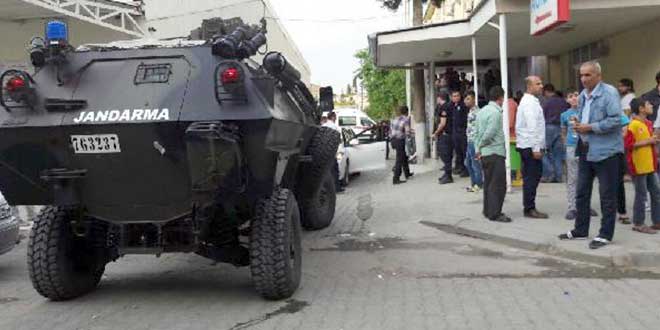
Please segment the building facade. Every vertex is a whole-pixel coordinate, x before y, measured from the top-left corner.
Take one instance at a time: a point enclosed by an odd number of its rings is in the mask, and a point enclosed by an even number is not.
[[[593,38],[570,49],[555,53],[509,59],[509,74],[513,91],[525,90],[521,79],[530,74],[539,74],[547,82],[553,83],[557,88],[580,88],[578,70],[581,63],[592,60],[600,62],[604,69],[604,80],[614,85],[622,78],[632,79],[639,94],[656,87],[655,76],[660,69],[660,42],[656,42],[656,31],[660,31],[660,18],[646,15],[635,19],[624,18],[626,25],[619,31]],[[431,1],[427,8],[424,24],[431,25],[470,19],[473,14],[486,0],[444,0],[438,8]],[[594,20],[601,16],[603,23],[610,19],[622,20],[622,16],[612,9],[612,5],[602,0],[601,5],[592,8]],[[528,5],[530,1],[500,1],[504,4],[510,2],[509,7],[513,8]],[[557,32],[566,33],[575,27],[575,23],[569,22]],[[499,69],[499,64],[495,58],[491,62],[484,65],[483,69],[492,68]],[[638,4],[640,6],[660,6],[660,1],[645,1]],[[459,71],[471,71],[471,64],[457,67]],[[573,0],[573,5],[580,9],[585,1]],[[442,70],[442,63],[438,63],[437,70]]]
[[[226,18],[241,17],[246,23],[258,24],[262,18],[266,19],[268,27],[268,42],[267,49],[281,51],[301,73],[303,81],[309,83],[311,72],[307,63],[279,19],[268,0],[255,0],[251,1],[239,0],[99,0],[95,1],[79,0],[2,0],[0,7],[0,27],[2,43],[0,47],[0,70],[9,67],[27,67],[27,49],[30,39],[35,36],[42,36],[45,22],[51,19],[65,20],[69,25],[71,45],[79,45],[89,43],[104,43],[112,41],[140,38],[151,38],[160,39],[167,38],[188,37],[191,31],[199,27],[204,19],[217,17]]]

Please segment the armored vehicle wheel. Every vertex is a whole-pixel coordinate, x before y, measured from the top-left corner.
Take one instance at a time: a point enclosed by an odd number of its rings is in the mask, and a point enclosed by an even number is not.
[[[276,189],[270,198],[262,199],[257,206],[256,217],[252,224],[250,247],[251,271],[253,281],[258,292],[266,299],[275,300],[287,298],[291,296],[299,286],[301,277],[301,255],[302,251],[301,240],[301,229],[299,208],[293,193],[286,189]]]
[[[27,257],[29,273],[33,286],[39,294],[52,300],[58,301],[70,299],[86,294],[96,288],[104,271],[106,262],[94,257],[94,249],[87,244],[86,239],[75,235],[71,226],[71,219],[73,215],[73,210],[69,208],[51,206],[47,206],[36,216],[29,240]]]
[[[336,201],[336,189],[333,171],[328,170],[322,177],[321,183],[318,188],[301,201],[302,207],[303,222],[302,223],[305,228],[309,230],[319,230],[328,227],[331,223],[334,217]]]
[[[312,193],[318,188],[325,174],[332,166],[336,160],[337,149],[341,141],[341,135],[336,131],[327,127],[320,127],[312,139],[308,148],[308,154],[312,156],[313,162],[307,165],[303,168],[303,175],[302,185],[305,195]]]

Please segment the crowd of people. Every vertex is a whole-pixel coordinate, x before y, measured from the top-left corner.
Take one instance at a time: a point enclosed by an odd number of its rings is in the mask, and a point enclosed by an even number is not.
[[[620,80],[617,88],[602,81],[602,68],[598,62],[585,62],[579,69],[583,90],[569,89],[561,92],[551,84],[544,84],[539,76],[530,76],[525,79],[526,91],[506,100],[503,88],[493,85],[494,73],[489,72],[488,104],[481,108],[466,76],[449,69],[435,82],[438,93],[433,134],[438,156],[443,162],[439,184],[450,184],[454,182],[453,174],[470,178],[469,192],[483,192],[483,215],[491,221],[512,222],[511,218],[502,212],[506,191],[506,158],[505,137],[502,123],[504,102],[508,102],[511,138],[520,157],[523,182],[523,215],[528,218],[545,219],[550,215],[537,209],[536,194],[539,184],[565,182],[567,201],[566,219],[574,222],[574,228],[558,237],[563,240],[586,239],[589,234],[590,218],[599,215],[591,206],[593,183],[598,178],[600,199],[601,225],[599,233],[588,245],[593,249],[604,247],[612,241],[616,222],[631,224],[626,208],[624,180],[631,180],[634,186],[634,199],[632,215],[632,229],[639,233],[656,234],[660,227],[660,180],[658,174],[658,148],[660,144],[660,118],[657,114],[660,103],[660,71],[656,76],[656,88],[636,98],[633,81],[626,78]],[[412,177],[402,143],[410,129],[408,107],[402,106],[391,127],[392,146],[397,152],[393,183],[401,184],[401,175]],[[650,223],[645,220],[648,210],[651,216]]]

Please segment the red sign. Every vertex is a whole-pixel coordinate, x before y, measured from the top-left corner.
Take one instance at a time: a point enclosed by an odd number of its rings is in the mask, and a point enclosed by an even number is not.
[[[570,20],[570,0],[531,0],[530,11],[531,20],[530,31],[532,35],[537,36],[541,35]]]

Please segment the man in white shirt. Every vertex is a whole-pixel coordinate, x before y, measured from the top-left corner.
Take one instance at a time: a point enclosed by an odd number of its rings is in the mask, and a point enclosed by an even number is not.
[[[636,97],[634,91],[634,84],[632,80],[628,78],[625,78],[620,80],[617,88],[620,94],[621,98],[621,106],[623,110],[626,115],[630,116],[631,113],[630,102]]]
[[[525,79],[527,90],[520,102],[516,116],[516,133],[517,151],[520,153],[522,161],[523,185],[523,196],[524,216],[529,218],[546,219],[548,215],[537,210],[535,202],[537,189],[542,175],[543,164],[542,166],[543,151],[545,148],[545,121],[542,107],[538,98],[543,93],[543,84],[541,78],[537,76],[530,76]]]
[[[335,112],[329,112],[327,116],[327,121],[325,121],[321,126],[331,128],[337,131],[341,134],[341,131],[339,127],[336,123],[337,117]]]

